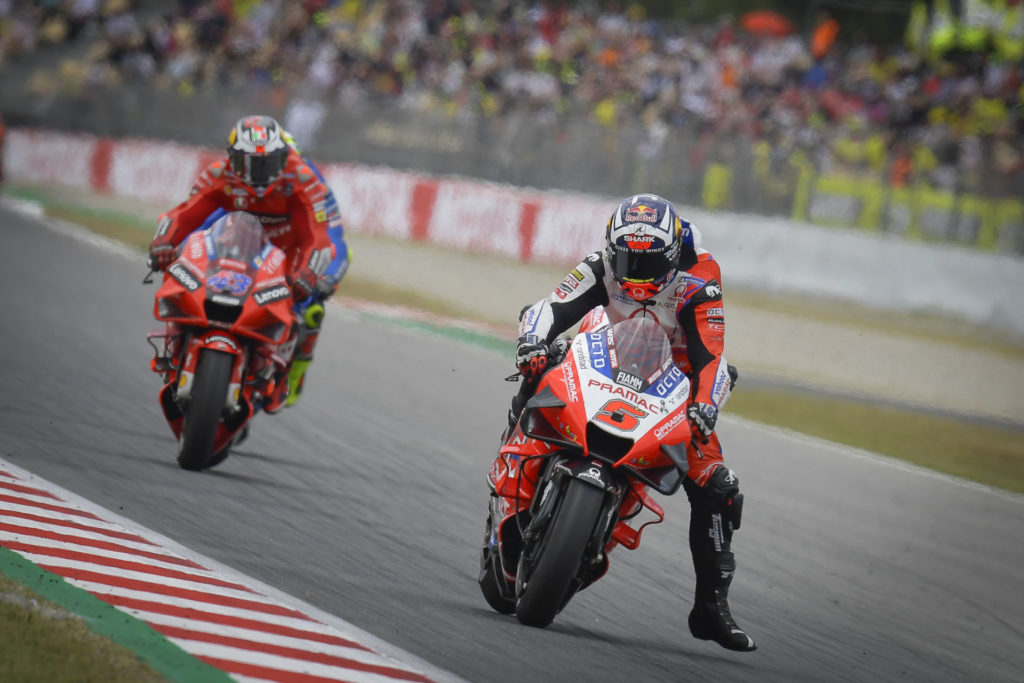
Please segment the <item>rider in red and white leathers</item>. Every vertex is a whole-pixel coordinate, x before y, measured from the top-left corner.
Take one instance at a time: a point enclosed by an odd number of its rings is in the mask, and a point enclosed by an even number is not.
[[[606,249],[589,255],[545,298],[523,311],[520,322],[516,361],[525,379],[511,406],[510,423],[514,424],[547,364],[547,346],[579,321],[588,329],[643,314],[661,323],[672,344],[675,361],[691,380],[691,403],[687,412],[695,439],[687,450],[689,470],[683,482],[691,504],[689,540],[696,574],[695,605],[689,616],[689,627],[694,637],[713,640],[729,649],[747,651],[757,648],[753,640],[732,619],[727,598],[736,562],[730,549],[733,530],[739,528],[742,501],[736,476],[723,462],[722,451],[714,429],[719,409],[726,403],[736,374],[723,357],[725,327],[719,264],[700,245],[699,233],[693,225],[680,219],[673,205],[662,197],[644,193],[627,198],[617,208],[607,226]]]
[[[286,403],[291,406],[301,392],[306,370],[311,362],[324,311],[318,300],[333,293],[339,278],[324,277],[336,254],[328,230],[337,212],[328,209],[328,189],[315,172],[288,142],[286,134],[275,120],[268,116],[248,116],[239,120],[229,135],[227,158],[213,162],[196,179],[187,200],[162,215],[149,251],[152,266],[163,270],[174,260],[180,244],[218,210],[248,212],[260,219],[268,240],[286,252],[288,280],[299,308],[299,336],[287,383],[279,384],[288,392],[268,398],[264,408],[272,412]]]

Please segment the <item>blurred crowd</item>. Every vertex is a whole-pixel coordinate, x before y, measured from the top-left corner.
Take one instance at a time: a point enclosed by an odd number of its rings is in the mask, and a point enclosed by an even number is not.
[[[80,50],[33,80],[34,90],[105,88],[142,80],[188,93],[197,88],[224,87],[299,93],[350,106],[387,104],[413,111],[492,117],[527,111],[538,126],[586,119],[614,131],[629,125],[643,130],[645,155],[656,157],[665,139],[677,133],[690,136],[693,165],[727,159],[732,141],[746,140],[765,179],[782,179],[808,165],[817,171],[883,179],[897,188],[922,181],[939,188],[1019,196],[1024,188],[1024,119],[1021,115],[1024,66],[982,54],[955,61],[928,58],[900,47],[852,46],[843,41],[842,27],[834,44],[813,45],[813,37],[780,31],[751,31],[733,17],[702,25],[668,23],[646,17],[639,6],[548,1],[392,0],[167,0],[161,3],[124,0],[0,0],[0,62],[29,58],[50,47],[77,45]]]

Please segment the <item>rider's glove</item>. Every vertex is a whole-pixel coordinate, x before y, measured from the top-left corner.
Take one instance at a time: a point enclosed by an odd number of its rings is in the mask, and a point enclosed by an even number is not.
[[[687,415],[691,424],[691,428],[695,437],[700,436],[705,444],[714,430],[718,415],[718,409],[713,405],[706,403],[692,403],[687,410]]]
[[[517,340],[516,359],[516,364],[523,376],[528,379],[535,379],[540,377],[547,368],[548,358],[548,350],[542,339],[536,335],[523,335]]]
[[[149,255],[151,267],[162,271],[166,269],[176,257],[176,248],[167,236],[157,236],[151,243],[149,247]]]
[[[288,278],[289,283],[292,289],[294,298],[298,301],[304,301],[310,298],[316,289],[318,280],[316,273],[308,268],[304,267],[291,274]]]

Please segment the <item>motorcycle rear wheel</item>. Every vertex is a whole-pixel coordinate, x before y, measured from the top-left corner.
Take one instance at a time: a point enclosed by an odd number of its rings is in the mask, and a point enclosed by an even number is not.
[[[570,479],[563,494],[563,499],[541,538],[534,541],[542,546],[519,594],[516,603],[516,617],[525,625],[543,628],[549,625],[570,596],[569,591],[579,571],[587,545],[600,515],[604,498],[604,491],[577,479]],[[522,561],[519,572],[528,570]],[[524,556],[529,552],[524,548]]]
[[[209,466],[235,360],[234,355],[205,348],[200,353],[193,382],[190,400],[184,411],[184,424],[177,461],[184,470],[199,471]]]

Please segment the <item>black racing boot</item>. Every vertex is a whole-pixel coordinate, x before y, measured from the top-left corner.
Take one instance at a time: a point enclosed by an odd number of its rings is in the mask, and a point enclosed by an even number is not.
[[[708,574],[708,568],[697,570],[698,576],[694,605],[688,617],[688,624],[692,635],[699,639],[715,641],[724,648],[737,651],[752,651],[756,649],[756,642],[738,626],[732,616],[728,600],[728,592],[735,566],[733,555],[729,553],[720,553],[711,561],[710,576],[701,577],[702,573]],[[695,557],[695,569],[699,563]]]
[[[728,649],[738,651],[752,651],[756,649],[756,642],[737,625],[731,614],[728,598],[729,588],[736,568],[734,556],[730,549],[733,531],[739,528],[742,509],[742,496],[738,491],[738,481],[730,469],[720,465],[702,488],[688,478],[683,481],[691,506],[689,541],[696,577],[695,602],[688,618],[688,624],[692,635],[698,639],[711,640]]]

